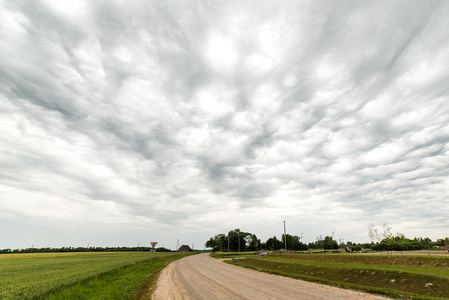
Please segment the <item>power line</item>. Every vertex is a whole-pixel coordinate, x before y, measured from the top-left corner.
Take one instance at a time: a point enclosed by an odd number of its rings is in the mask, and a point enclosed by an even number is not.
[[[267,227],[256,231],[255,233],[257,233],[257,234],[272,228],[278,226],[279,226],[280,222],[276,222],[276,223]]]

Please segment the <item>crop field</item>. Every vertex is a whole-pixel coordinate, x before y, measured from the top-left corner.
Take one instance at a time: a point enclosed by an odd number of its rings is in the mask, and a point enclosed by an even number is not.
[[[449,299],[449,256],[397,255],[382,255],[326,254],[274,254],[264,257],[259,257],[255,255],[240,255],[245,259],[227,262],[257,270],[275,274],[324,283],[345,288],[355,289],[396,298],[419,299]],[[218,257],[238,257],[234,254],[229,255],[214,255]]]
[[[88,253],[46,253],[24,254],[8,254],[0,255],[0,299],[40,299],[44,298],[59,299],[133,299],[142,292],[138,289],[148,283],[149,277],[164,267],[169,262],[185,255],[176,253],[154,253],[150,264],[150,253],[145,252]]]

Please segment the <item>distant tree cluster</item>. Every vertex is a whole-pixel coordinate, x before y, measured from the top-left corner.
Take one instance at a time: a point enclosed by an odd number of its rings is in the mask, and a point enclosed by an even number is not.
[[[37,248],[15,249],[0,249],[0,254],[17,253],[42,253],[63,252],[138,252],[136,251],[145,252],[149,252],[150,247],[72,247],[52,248],[46,247],[48,248]],[[162,247],[156,248],[156,252],[169,252],[172,250]]]
[[[228,235],[222,234],[218,234],[210,238],[206,243],[206,247],[212,248],[214,252],[215,251],[227,251],[229,245],[230,251],[244,251],[255,250],[260,249],[260,241],[255,234],[240,231],[240,229],[236,229],[229,231]]]
[[[291,236],[293,235],[286,234],[285,236],[287,244],[287,249],[290,250],[308,250],[308,249],[307,245],[299,241],[299,240],[298,236]],[[266,242],[262,244],[263,248],[269,250],[277,250],[285,248],[285,244],[284,235],[281,235],[281,240],[277,240],[275,236],[271,238],[269,238]]]
[[[230,251],[252,251],[264,249],[271,250],[277,250],[285,248],[285,238],[287,245],[287,249],[292,250],[308,250],[307,245],[300,242],[298,237],[287,234],[282,236],[280,240],[275,237],[270,238],[265,242],[261,242],[254,233],[243,232],[239,229],[235,229],[228,232],[228,234],[218,234],[210,238],[206,243],[206,247],[212,248],[212,251],[228,251],[228,246]]]
[[[329,236],[322,237],[321,235],[316,238],[316,241],[306,244],[301,242],[299,237],[287,234],[279,239],[276,236],[269,238],[263,243],[255,234],[247,232],[243,232],[238,229],[231,230],[228,234],[218,234],[210,238],[206,243],[206,247],[212,248],[212,251],[228,251],[228,245],[230,251],[277,250],[285,248],[285,239],[288,250],[303,250],[314,249],[333,250],[344,249],[357,252],[369,249],[376,251],[395,251],[418,250],[426,250],[435,247],[449,248],[449,238],[439,239],[435,242],[428,238],[421,238],[407,239],[403,233],[392,234],[390,225],[384,224],[381,229],[377,229],[373,222],[368,225],[368,234],[371,240],[371,243],[356,244],[349,241],[346,244],[341,238],[339,244],[334,238],[335,231]]]
[[[371,243],[369,246],[372,250],[379,251],[397,251],[420,250],[426,250],[436,246],[429,237],[424,238],[414,238],[413,240],[406,238],[404,234],[399,232],[394,235],[391,232],[391,227],[386,223],[382,225],[382,231],[376,228],[376,227],[372,222],[368,226],[368,235],[371,239]],[[440,239],[440,244],[444,244],[444,240]],[[376,243],[373,241],[376,240]]]
[[[449,238],[447,237],[443,238],[445,239],[437,239],[436,245],[440,247],[445,247],[446,249],[449,245]]]
[[[399,251],[420,250],[427,250],[433,248],[432,242],[430,238],[416,238],[416,237],[412,240],[406,238],[402,235],[396,235],[398,236],[391,237],[383,240],[379,243],[372,245],[371,249],[378,251]]]
[[[337,241],[334,240],[332,236],[327,236],[323,238],[321,235],[318,237],[317,237],[316,241],[312,243],[309,243],[308,246],[309,249],[322,249],[326,250],[339,249],[340,247],[337,242]],[[343,247],[345,246],[343,245],[342,245]]]

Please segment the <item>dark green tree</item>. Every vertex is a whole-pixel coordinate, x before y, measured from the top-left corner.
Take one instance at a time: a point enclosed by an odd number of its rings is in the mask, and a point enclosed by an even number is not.
[[[260,238],[259,240],[255,234],[247,234],[244,239],[245,240],[245,244],[246,250],[256,250],[260,249],[261,243]]]
[[[260,242],[255,235],[247,232],[243,232],[239,229],[234,229],[228,233],[229,241],[230,251],[238,251],[255,250],[257,245],[261,244],[260,243]]]
[[[272,237],[274,238],[269,238],[266,242],[266,246],[268,250],[278,250],[284,248],[284,243],[276,238],[276,236]]]
[[[211,248],[212,248],[212,251],[222,251],[225,249],[227,249],[227,236],[223,234],[218,234],[213,237],[212,237],[205,243],[206,247]]]
[[[327,250],[334,249],[338,249],[339,247],[337,241],[336,241],[331,237],[333,236],[326,236],[321,242],[320,240],[320,245],[321,245],[323,249]]]
[[[306,250],[308,249],[306,245],[301,244],[299,241],[299,237],[297,236],[293,236],[289,234],[287,234],[285,235],[287,242],[287,250]],[[284,235],[282,235],[282,241],[284,241],[284,244],[282,248],[285,248],[285,244]]]
[[[437,245],[441,247],[445,247],[445,246],[449,245],[449,238],[447,237],[443,238],[445,239],[437,239]]]

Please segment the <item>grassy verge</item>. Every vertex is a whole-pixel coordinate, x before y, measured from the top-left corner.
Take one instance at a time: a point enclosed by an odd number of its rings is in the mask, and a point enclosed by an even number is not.
[[[423,299],[449,299],[449,258],[412,256],[408,257],[404,256],[395,257],[391,255],[387,258],[382,256],[364,257],[353,255],[306,255],[278,254],[267,257],[259,257],[246,253],[246,258],[240,261],[228,262],[265,272],[312,281],[384,295],[396,298]],[[220,253],[216,257],[224,257]],[[237,255],[229,254],[229,258]]]
[[[424,274],[449,278],[449,268],[446,264],[449,260],[448,258],[411,257],[401,257],[395,258],[390,256],[385,258],[380,256],[376,259],[360,259],[360,257],[348,257],[347,255],[342,257],[333,256],[324,256],[312,257],[293,255],[285,255],[283,256],[273,256],[269,258],[270,260],[283,262],[289,262],[293,260],[298,263],[306,264],[319,265],[333,267],[340,267],[344,268],[349,266],[355,269],[370,269],[382,271],[395,271],[405,273]],[[260,258],[264,260],[268,258]]]
[[[218,258],[227,258],[244,257],[252,257],[254,256],[256,252],[252,251],[250,252],[211,252],[211,257]]]

